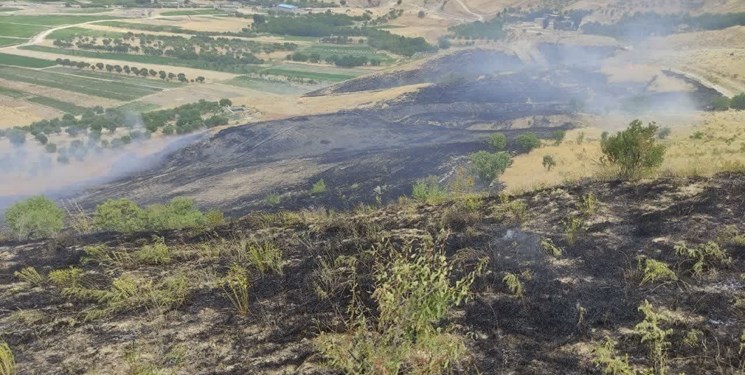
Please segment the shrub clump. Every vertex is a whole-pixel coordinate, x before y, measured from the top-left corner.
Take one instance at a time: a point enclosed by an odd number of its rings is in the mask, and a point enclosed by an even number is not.
[[[95,227],[100,230],[104,230],[128,233],[147,230],[162,230],[191,228],[203,225],[207,222],[218,222],[222,220],[214,213],[210,214],[209,220],[206,219],[204,214],[196,208],[193,200],[185,198],[176,198],[165,204],[155,204],[143,209],[134,202],[128,199],[121,199],[109,200],[97,206],[93,218]]]
[[[601,147],[603,155],[602,161],[615,166],[619,168],[619,175],[624,178],[638,177],[644,172],[658,167],[662,164],[665,152],[665,146],[656,144],[656,136],[658,128],[655,123],[651,123],[645,128],[640,120],[633,120],[627,129],[616,134],[605,137],[601,140]]]
[[[541,142],[539,138],[533,133],[528,132],[520,135],[516,139],[516,144],[517,148],[520,153],[528,153],[533,150],[541,146]]]
[[[510,155],[506,152],[490,153],[485,151],[481,151],[471,155],[470,158],[475,174],[485,183],[491,183],[495,178],[501,174],[508,168],[512,161]]]
[[[19,239],[36,238],[43,238],[55,235],[62,230],[64,223],[64,211],[60,208],[51,200],[42,196],[36,196],[17,203],[8,208],[5,214],[5,221],[8,225],[10,229]]]

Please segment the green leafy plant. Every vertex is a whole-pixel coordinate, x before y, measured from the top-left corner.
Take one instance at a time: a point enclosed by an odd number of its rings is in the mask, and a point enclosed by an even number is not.
[[[82,269],[75,267],[70,267],[66,269],[60,269],[49,272],[48,277],[52,284],[61,289],[72,288],[76,288],[79,286],[80,278],[82,274]]]
[[[94,225],[97,229],[120,232],[133,232],[145,230],[146,225],[146,213],[134,202],[128,199],[115,199],[108,200],[97,206],[93,217]]]
[[[662,281],[675,281],[678,279],[674,271],[672,271],[666,263],[649,258],[640,258],[638,267],[642,274],[641,285]]]
[[[541,147],[541,142],[537,135],[531,132],[527,132],[518,136],[515,141],[517,148],[520,153],[528,153],[534,149]]]
[[[44,276],[38,273],[38,271],[33,267],[26,267],[14,273],[14,276],[23,282],[27,283],[33,286],[40,286],[44,284],[46,280]]]
[[[634,328],[635,333],[641,337],[642,344],[646,344],[648,351],[648,356],[652,363],[654,375],[665,375],[667,371],[667,351],[670,345],[668,338],[674,331],[671,329],[664,329],[659,326],[668,320],[665,316],[655,311],[649,302],[646,300],[638,307],[639,311],[643,313],[644,317],[643,321],[637,324]]]
[[[698,245],[699,246],[690,247],[683,243],[678,244],[674,247],[676,254],[685,258],[691,265],[691,271],[696,275],[701,275],[705,269],[713,268],[715,264],[728,265],[732,263],[732,259],[727,254],[716,242],[711,241],[706,243]]]
[[[325,181],[322,179],[313,184],[313,185],[310,191],[311,195],[316,195],[324,193],[327,189]]]
[[[585,217],[589,217],[593,216],[597,212],[598,204],[598,199],[593,193],[589,193],[581,197],[581,201],[579,205],[580,210]]]
[[[448,193],[445,187],[440,184],[435,176],[429,176],[428,178],[419,181],[413,185],[412,195],[416,200],[430,204],[439,204],[446,200]]]
[[[562,130],[557,130],[552,132],[552,137],[555,141],[554,145],[558,146],[562,143],[566,135],[566,131]]]
[[[16,365],[14,355],[8,344],[4,341],[0,339],[0,375],[16,375]]]
[[[506,273],[502,280],[505,285],[508,289],[514,296],[522,298],[524,294],[523,280],[529,280],[533,277],[529,271],[525,271],[520,274],[510,273]]]
[[[603,343],[595,345],[593,352],[593,362],[597,368],[600,368],[604,375],[636,375],[637,373],[629,363],[629,359],[628,355],[621,357],[617,355],[615,347],[616,343],[611,338],[607,338]]]
[[[616,134],[608,136],[600,142],[603,155],[601,160],[605,163],[613,165],[619,168],[619,175],[623,178],[629,178],[638,177],[646,171],[659,167],[662,164],[665,152],[665,147],[657,144],[655,136],[658,128],[655,123],[651,123],[646,127],[642,127],[642,122],[638,120],[632,121],[627,129]]]
[[[160,264],[167,264],[171,262],[171,255],[169,247],[165,243],[164,239],[157,236],[153,244],[147,244],[142,246],[140,250],[137,251],[135,255],[138,261],[145,264],[157,265]]]
[[[237,264],[233,264],[224,278],[222,283],[223,291],[235,308],[238,314],[244,316],[249,314],[249,279],[246,269]]]
[[[507,145],[507,139],[505,135],[501,133],[494,133],[489,136],[487,143],[496,151],[504,151]]]
[[[574,216],[565,218],[563,222],[564,228],[565,239],[570,245],[574,245],[579,238],[579,236],[587,230],[587,225],[583,219],[579,217]]]
[[[476,276],[483,271],[486,262],[480,262],[476,269],[453,284],[451,280],[452,267],[442,254],[425,251],[415,253],[409,250],[387,264],[381,265],[375,275],[376,284],[372,297],[377,304],[377,318],[373,324],[356,303],[351,306],[350,311],[353,315],[350,320],[348,332],[341,334],[323,333],[314,341],[330,365],[348,374],[398,374],[405,370],[414,374],[443,374],[462,360],[466,349],[462,338],[439,325],[452,307],[458,305],[468,298],[470,287]]]
[[[261,242],[246,240],[240,241],[240,245],[246,253],[249,261],[262,275],[271,271],[279,275],[283,275],[283,256],[282,251],[274,242],[268,241],[261,241]]]
[[[545,238],[541,240],[540,244],[544,251],[549,254],[556,258],[560,258],[563,254],[563,250],[554,244],[554,242],[549,238]]]
[[[35,238],[41,238],[53,236],[60,232],[64,224],[64,211],[60,208],[52,201],[42,196],[35,196],[14,204],[6,210],[4,219],[11,231],[15,235],[20,239]]]
[[[553,156],[549,155],[544,155],[543,158],[542,163],[543,167],[547,169],[547,171],[551,171],[550,170],[557,165],[555,160],[554,160]]]
[[[506,152],[491,153],[484,151],[479,151],[479,152],[472,154],[469,158],[472,164],[472,167],[475,173],[482,182],[487,183],[491,183],[494,179],[505,171],[509,167],[512,162],[510,155]]]

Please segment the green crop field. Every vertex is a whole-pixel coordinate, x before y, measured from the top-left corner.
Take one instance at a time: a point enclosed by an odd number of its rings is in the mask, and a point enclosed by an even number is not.
[[[157,105],[152,103],[145,103],[138,101],[134,101],[121,106],[117,107],[117,109],[125,112],[133,112],[140,113],[149,112],[161,108]]]
[[[56,65],[54,61],[35,58],[10,54],[0,53],[0,65],[9,65],[26,67],[33,68],[39,68],[50,67]]]
[[[188,10],[170,11],[162,12],[161,15],[166,16],[173,16],[194,15],[205,15],[222,14],[226,13],[224,11],[217,9],[196,9],[194,10]]]
[[[56,26],[74,24],[93,21],[117,18],[117,17],[79,15],[45,15],[35,16],[21,15],[23,16],[16,15],[8,16],[0,15],[0,23],[7,23],[44,26]]]
[[[28,39],[19,38],[5,37],[0,37],[0,47],[2,47],[19,44],[26,42]]]
[[[247,76],[240,76],[231,80],[223,82],[233,86],[249,88],[254,90],[266,92],[283,95],[296,95],[305,93],[311,90],[307,88],[282,81],[274,81],[255,78]]]
[[[130,22],[114,21],[107,21],[101,22],[96,24],[100,25],[121,28],[146,31],[159,32],[186,33],[196,33],[196,31],[184,29],[178,26],[164,25],[155,25],[139,23]]]
[[[49,107],[57,109],[63,112],[68,113],[75,115],[81,114],[87,110],[87,108],[78,106],[74,104],[57,100],[49,97],[39,96],[36,96],[26,99],[26,100]]]
[[[335,82],[342,81],[356,77],[357,75],[334,73],[316,72],[312,71],[298,70],[279,68],[270,68],[261,71],[261,73],[275,75],[285,76],[295,78],[311,79],[319,81],[328,81]]]
[[[0,21],[0,30],[0,36],[11,37],[20,37],[29,38],[43,31],[49,27],[41,25],[32,25],[12,23],[9,22],[7,23]],[[4,17],[0,17],[1,20]]]
[[[125,34],[121,32],[107,31],[90,29],[79,27],[69,27],[67,28],[61,29],[54,31],[47,36],[47,39],[66,39],[74,37],[76,35],[94,37],[120,38]]]
[[[324,59],[335,55],[340,56],[348,55],[355,56],[365,57],[369,59],[376,59],[386,63],[394,61],[394,59],[385,54],[377,52],[374,48],[364,45],[342,45],[320,44],[316,44],[302,50],[302,52],[308,54],[317,53]]]
[[[158,79],[151,79],[132,75],[128,75],[121,73],[111,73],[103,71],[94,71],[86,69],[82,69],[66,67],[54,67],[44,70],[57,73],[74,75],[84,77],[94,78],[117,82],[125,82],[129,84],[134,84],[145,87],[150,87],[154,89],[165,89],[182,87],[187,84],[176,81],[166,81]]]
[[[0,7],[0,12],[9,12],[19,10],[22,8],[5,7],[1,8]]]
[[[3,87],[0,86],[0,95],[6,96],[14,98],[20,98],[25,97],[31,95],[22,91],[9,88]]]
[[[37,85],[61,89],[86,94],[92,96],[124,101],[134,100],[140,97],[161,91],[150,87],[144,87],[130,84],[123,82],[113,82],[83,77],[61,74],[45,71],[27,69],[4,66],[0,68],[0,77],[7,80],[24,82]]]

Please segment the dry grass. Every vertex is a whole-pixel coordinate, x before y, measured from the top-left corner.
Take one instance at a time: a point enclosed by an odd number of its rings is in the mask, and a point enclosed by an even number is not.
[[[721,171],[745,170],[745,130],[742,126],[745,121],[745,112],[728,111],[712,113],[697,113],[688,118],[680,118],[678,123],[673,118],[657,122],[662,126],[670,126],[672,130],[671,136],[661,142],[668,147],[663,164],[656,174],[661,175],[692,176],[709,176]],[[520,155],[514,158],[514,163],[500,178],[510,192],[517,192],[555,185],[585,178],[600,178],[611,177],[610,172],[598,162],[601,155],[599,141],[602,130],[596,127],[568,131],[565,142],[558,146],[547,145],[524,155]],[[543,155],[552,155],[558,164],[548,172],[542,165]],[[577,143],[577,136],[584,132],[585,138],[581,145]],[[613,131],[618,130],[618,126],[621,122],[612,120]],[[701,139],[695,139],[698,132],[703,135]],[[656,115],[649,115],[648,120],[654,119]]]

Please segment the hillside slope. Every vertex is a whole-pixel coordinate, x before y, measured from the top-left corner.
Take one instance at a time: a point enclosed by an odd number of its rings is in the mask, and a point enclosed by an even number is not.
[[[356,284],[364,301],[372,290],[372,271],[386,266],[385,260],[411,246],[423,252],[430,237],[460,274],[473,268],[478,259],[488,259],[487,271],[475,280],[472,299],[447,316],[454,333],[465,338],[468,354],[454,372],[465,374],[565,374],[596,373],[591,349],[608,336],[618,341],[617,352],[630,354],[632,365],[649,367],[651,363],[638,336],[630,330],[644,317],[637,308],[646,300],[665,317],[659,324],[669,331],[669,373],[742,373],[741,335],[745,322],[742,306],[744,281],[745,175],[733,174],[709,178],[671,179],[634,183],[598,182],[558,187],[517,196],[431,206],[408,203],[341,214],[314,211],[268,215],[254,214],[215,232],[161,232],[171,257],[160,263],[146,262],[140,246],[160,241],[147,232],[128,236],[104,234],[68,237],[54,242],[0,243],[0,332],[15,353],[20,374],[144,374],[143,369],[178,374],[331,374],[312,342],[321,332],[343,332],[351,285]],[[282,253],[281,269],[261,272],[251,266],[249,315],[236,315],[219,281],[232,264],[247,262],[240,239],[276,246]],[[12,274],[31,264],[43,276],[53,269],[80,268],[77,286],[86,293],[59,290],[63,282],[40,281],[37,286],[19,281]],[[164,302],[162,294],[152,293],[154,306],[148,298],[123,297],[91,298],[102,291],[117,294],[123,280],[140,280],[140,288],[156,285],[178,296]],[[724,257],[704,256],[699,274],[692,274],[693,261],[675,252],[677,243],[694,250],[706,242],[726,252]],[[665,262],[676,275],[677,279],[643,281],[645,258]],[[522,280],[522,296],[514,296],[501,280],[509,272]],[[548,239],[563,251],[550,255],[541,243]],[[104,243],[109,248],[99,253],[81,248]]]

